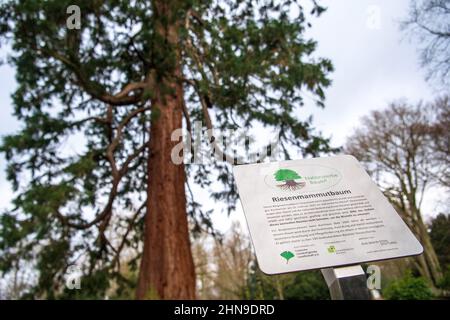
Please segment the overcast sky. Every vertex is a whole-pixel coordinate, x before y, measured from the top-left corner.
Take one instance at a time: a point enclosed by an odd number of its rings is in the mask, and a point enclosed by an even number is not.
[[[340,144],[344,143],[346,137],[357,124],[361,116],[368,114],[370,110],[384,108],[390,101],[401,98],[406,98],[412,101],[423,99],[428,100],[433,97],[433,92],[424,80],[424,72],[419,68],[418,57],[414,43],[410,43],[399,29],[399,21],[407,16],[409,0],[382,1],[351,0],[327,1],[328,9],[321,18],[315,20],[310,35],[318,41],[318,55],[331,58],[336,70],[332,76],[333,84],[327,92],[327,99],[326,108],[322,111],[314,111],[316,126],[327,135],[332,135],[335,143]]]
[[[401,98],[406,98],[413,102],[433,99],[433,91],[424,80],[424,73],[419,67],[416,47],[406,39],[400,31],[398,22],[407,15],[409,0],[381,0],[375,1],[357,0],[321,1],[329,8],[321,17],[312,21],[313,25],[307,34],[318,41],[318,55],[331,59],[336,71],[332,74],[333,84],[326,92],[327,99],[326,108],[322,110],[312,106],[307,106],[304,111],[306,115],[313,113],[315,127],[326,136],[331,136],[333,144],[337,146],[342,145],[347,137],[358,124],[360,118],[375,109],[384,108],[391,101]],[[20,126],[12,116],[11,93],[15,90],[14,69],[4,65],[0,67],[0,136],[16,131]],[[5,158],[0,154],[0,210],[9,206],[11,191],[8,183],[5,179]],[[242,210],[238,209],[229,219],[222,213],[217,212],[214,216],[215,226],[221,230],[226,230],[232,218],[244,221]],[[434,215],[439,198],[430,195],[425,203],[424,210],[426,215]],[[206,207],[214,207],[213,203],[205,199]],[[5,50],[0,48],[0,56],[5,57]]]

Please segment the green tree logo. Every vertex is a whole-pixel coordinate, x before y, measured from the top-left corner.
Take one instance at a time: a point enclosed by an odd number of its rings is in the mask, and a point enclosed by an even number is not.
[[[293,170],[289,169],[280,169],[274,173],[275,181],[282,182],[284,183],[276,186],[284,190],[291,190],[293,191],[301,188],[305,186],[305,182],[299,181],[295,181],[303,178],[299,174]]]
[[[331,245],[330,245],[327,250],[328,250],[329,253],[335,253],[336,251],[336,250],[335,246]]]
[[[284,258],[285,260],[286,258],[286,264],[288,264],[288,261],[295,256],[291,251],[285,251],[281,253],[280,256]]]

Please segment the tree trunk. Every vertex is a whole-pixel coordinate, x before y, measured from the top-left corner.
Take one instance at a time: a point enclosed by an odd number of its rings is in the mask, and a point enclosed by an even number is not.
[[[422,220],[420,216],[417,222],[419,237],[424,248],[423,254],[421,255],[425,261],[428,268],[429,278],[435,287],[442,278],[442,274],[439,262],[426,227]]]
[[[413,206],[411,206],[409,210],[401,206],[399,206],[397,202],[391,200],[391,202],[399,213],[402,218],[423,246],[424,251],[421,255],[414,257],[415,265],[421,276],[427,279],[430,284],[435,287],[442,277],[440,265],[425,224],[424,223],[419,209]],[[409,197],[407,201],[415,203],[415,201],[411,201],[414,197]]]
[[[186,176],[183,164],[175,165],[171,159],[171,150],[179,142],[171,140],[171,135],[174,130],[182,127],[182,116],[183,88],[178,79],[181,74],[180,55],[176,48],[178,40],[178,30],[176,25],[169,22],[156,23],[156,31],[174,48],[176,59],[174,67],[155,72],[152,77],[152,112],[155,116],[151,124],[148,162],[147,203],[147,213],[145,219],[145,228],[143,252],[136,295],[138,299],[195,299],[195,273],[189,238],[186,207],[185,186]],[[170,2],[155,1],[155,14],[161,17],[161,21],[171,21],[171,6]]]
[[[283,286],[281,282],[280,276],[275,276],[276,289],[277,291],[279,301],[280,300],[284,300],[284,291]]]

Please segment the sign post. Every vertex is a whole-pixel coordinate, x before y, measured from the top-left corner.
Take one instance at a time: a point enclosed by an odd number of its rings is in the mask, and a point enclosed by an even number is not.
[[[424,249],[357,160],[351,156],[343,155],[331,157],[234,166],[233,171],[259,266],[262,272],[271,275],[317,269],[321,269],[333,299],[368,299],[370,295],[366,285],[366,277],[359,263],[383,260],[421,254]]]
[[[367,287],[367,281],[365,272],[359,264],[354,266],[335,268],[331,268],[321,269],[322,274],[326,282],[330,292],[331,300],[368,300],[371,298],[369,290]]]

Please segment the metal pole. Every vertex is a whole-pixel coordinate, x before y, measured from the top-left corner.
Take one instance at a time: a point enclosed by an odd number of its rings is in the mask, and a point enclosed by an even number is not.
[[[331,298],[333,300],[370,300],[371,296],[367,286],[367,280],[365,272],[360,265],[359,265],[345,267],[320,269],[324,277],[330,292]]]

